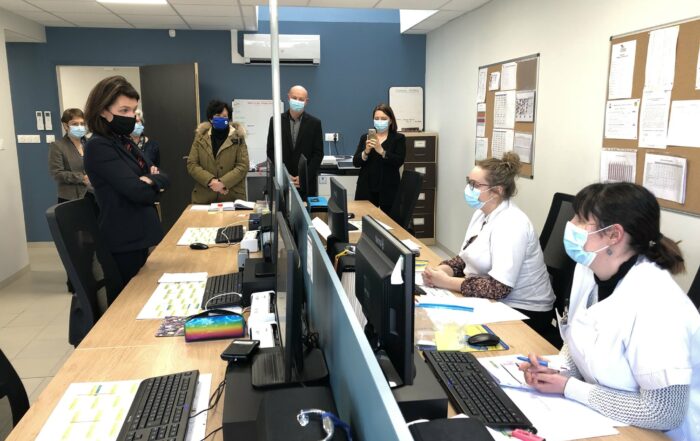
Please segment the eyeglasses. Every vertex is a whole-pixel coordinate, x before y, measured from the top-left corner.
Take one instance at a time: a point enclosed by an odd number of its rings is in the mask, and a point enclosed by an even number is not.
[[[322,426],[327,436],[320,441],[327,441],[333,438],[335,427],[341,427],[346,433],[347,441],[352,441],[352,438],[349,425],[341,420],[335,415],[333,413],[318,409],[301,409],[297,416],[297,420],[302,427],[304,427],[308,425],[310,421],[309,417],[314,415],[320,417],[322,424]]]
[[[467,185],[469,186],[471,190],[483,188],[481,187],[489,187],[489,184],[483,184],[473,180],[468,177],[467,176],[466,181]]]

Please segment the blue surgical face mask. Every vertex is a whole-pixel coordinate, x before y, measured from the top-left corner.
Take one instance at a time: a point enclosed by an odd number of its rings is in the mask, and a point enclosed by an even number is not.
[[[141,123],[137,122],[134,127],[134,129],[132,133],[133,136],[141,136],[144,130],[144,125]]]
[[[389,128],[390,122],[389,120],[380,120],[374,119],[374,126],[376,130],[380,133],[384,132]]]
[[[214,116],[211,121],[212,127],[217,130],[223,130],[227,128],[228,128],[229,123],[229,119],[226,117]]]
[[[482,192],[477,188],[472,188],[468,183],[464,190],[464,197],[467,204],[471,207],[476,209],[480,209],[488,202],[493,199],[493,197],[485,201],[480,201],[479,198]]]
[[[584,247],[587,241],[589,235],[599,232],[611,227],[612,225],[592,232],[588,232],[583,228],[577,226],[569,221],[566,225],[563,240],[565,251],[570,258],[576,262],[589,267],[599,252],[607,249],[609,245],[603,247],[595,251],[585,251]]]
[[[303,111],[305,106],[305,101],[302,101],[290,98],[289,101],[289,106],[292,111],[299,112]]]
[[[86,135],[87,131],[86,127],[83,125],[79,125],[77,126],[69,126],[69,130],[68,132],[69,136],[74,137],[72,138],[80,139],[84,137]]]

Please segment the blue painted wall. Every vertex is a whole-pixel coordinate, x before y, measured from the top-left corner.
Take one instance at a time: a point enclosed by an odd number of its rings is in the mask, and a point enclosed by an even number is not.
[[[34,110],[51,110],[53,117],[54,135],[61,137],[56,65],[98,65],[135,66],[151,64],[199,63],[200,95],[202,115],[209,100],[216,98],[230,101],[234,98],[271,99],[271,76],[269,66],[232,65],[230,54],[230,33],[226,31],[177,31],[177,38],[169,38],[166,30],[83,29],[73,28],[47,28],[47,44],[8,43],[7,48],[15,126],[18,134],[36,134]],[[281,70],[281,87],[284,92],[293,84],[304,84],[310,92],[310,101],[307,110],[322,119],[324,132],[338,132],[342,135],[338,147],[342,153],[353,153],[360,135],[372,124],[371,110],[377,103],[387,101],[389,86],[425,86],[425,35],[401,35],[398,22],[382,23],[281,21],[280,33],[321,34],[321,64],[317,66],[283,66]],[[47,146],[43,144],[19,144],[18,151],[28,241],[51,241],[45,218],[45,210],[56,201],[55,183],[47,174]],[[260,21],[260,33],[269,32],[269,22]]]

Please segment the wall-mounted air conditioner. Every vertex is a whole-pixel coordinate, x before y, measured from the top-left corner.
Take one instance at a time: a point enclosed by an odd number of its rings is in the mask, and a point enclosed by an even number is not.
[[[316,65],[320,64],[320,35],[279,35],[279,41],[280,63],[285,64],[310,65]],[[245,34],[243,39],[244,45],[244,56],[246,64],[270,64],[271,60],[271,47],[270,34]]]

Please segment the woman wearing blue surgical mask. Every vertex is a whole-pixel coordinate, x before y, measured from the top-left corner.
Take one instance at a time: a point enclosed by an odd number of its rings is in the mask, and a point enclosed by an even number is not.
[[[87,130],[82,110],[75,108],[71,108],[64,111],[61,118],[61,125],[66,135],[50,144],[48,158],[48,167],[51,175],[57,183],[58,191],[58,203],[81,198],[85,195],[90,183],[84,169],[83,161],[84,147],[86,139]]]
[[[656,198],[644,187],[629,183],[591,184],[579,192],[573,202],[575,217],[567,224],[563,239],[567,254],[578,263],[575,270],[568,310],[558,319],[565,346],[561,350],[567,370],[555,371],[539,365],[538,355],[530,354],[530,363],[520,364],[527,382],[540,392],[560,394],[584,404],[615,420],[648,429],[669,430],[668,434],[673,440],[700,441],[700,391],[689,386],[693,380],[697,385],[700,354],[700,315],[686,294],[673,280],[672,275],[684,271],[684,261],[678,245],[660,232],[660,210]]]
[[[201,124],[197,127],[187,163],[187,170],[194,180],[195,184],[191,198],[192,204],[205,204],[246,199],[246,177],[250,165],[247,146],[245,139],[246,134],[245,129],[241,124],[230,121],[231,111],[231,106],[227,103],[213,99],[207,106],[207,115],[208,121]]]
[[[373,109],[372,133],[362,135],[353,159],[354,166],[360,168],[355,195],[355,200],[368,200],[388,214],[397,197],[400,180],[400,169],[404,162],[406,151],[406,143],[405,136],[397,132],[396,119],[390,105],[380,104]]]
[[[537,235],[529,218],[511,199],[516,192],[515,179],[521,166],[518,155],[512,152],[505,152],[502,159],[490,158],[479,162],[468,175],[464,193],[465,202],[476,211],[472,217],[458,255],[434,268],[427,268],[422,276],[426,285],[458,291],[464,296],[488,298],[501,301],[528,316],[527,324],[550,341],[555,339],[556,331],[552,325],[554,296]]]
[[[141,109],[136,111],[134,129],[131,134],[132,141],[134,142],[141,152],[144,157],[153,165],[160,168],[160,157],[159,146],[157,142],[144,135],[145,123]]]

